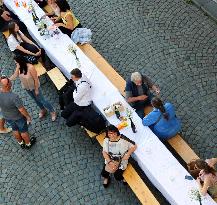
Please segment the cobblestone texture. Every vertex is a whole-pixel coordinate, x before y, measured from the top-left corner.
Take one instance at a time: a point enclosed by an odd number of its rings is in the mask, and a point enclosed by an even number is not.
[[[150,76],[161,88],[162,98],[172,102],[176,107],[178,116],[182,119],[183,129],[183,136],[201,158],[208,158],[217,155],[217,128],[217,105],[216,101],[217,77],[217,62],[216,58],[217,50],[217,25],[193,5],[189,5],[180,0],[115,0],[70,0],[70,4],[83,26],[91,28],[93,32],[93,45],[116,69],[126,80],[132,71],[138,70]],[[42,122],[37,119],[38,109],[33,102],[21,88],[18,79],[13,86],[15,92],[19,93],[33,117],[33,122],[30,128],[31,135],[37,137],[37,144],[29,151],[21,150],[15,140],[9,135],[0,135],[1,166],[0,171],[0,204],[17,205],[47,204],[104,205],[116,204],[121,205],[135,205],[140,203],[129,188],[113,181],[109,189],[104,190],[101,184],[100,172],[103,161],[101,154],[101,148],[97,145],[92,145],[82,130],[78,127],[68,128],[64,125],[64,121],[60,118],[52,124],[48,115]],[[2,37],[0,43],[0,67],[4,69],[3,74],[11,74],[15,66],[11,55]],[[42,86],[43,94],[57,107],[58,100],[55,87],[49,82]],[[167,204],[162,198],[161,204]]]

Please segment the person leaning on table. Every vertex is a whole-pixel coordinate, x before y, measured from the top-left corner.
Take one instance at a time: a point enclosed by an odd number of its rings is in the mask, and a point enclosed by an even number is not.
[[[124,185],[126,182],[124,181],[123,174],[124,170],[126,169],[128,164],[128,160],[133,152],[135,151],[137,147],[134,142],[129,139],[123,135],[121,135],[118,129],[118,128],[113,125],[109,125],[107,128],[106,134],[106,138],[104,139],[103,146],[103,151],[102,153],[105,160],[105,163],[102,170],[101,175],[104,179],[103,181],[103,185],[106,189],[107,188],[110,182],[110,173],[106,170],[106,166],[108,165],[110,169],[116,169],[116,167],[114,163],[114,160],[121,160],[121,161],[117,169],[114,173],[114,175],[115,179],[119,181],[123,181]]]
[[[167,103],[163,104],[163,103],[159,98],[155,97],[151,100],[151,103],[153,107],[153,111],[149,113],[146,117],[144,117],[142,122],[144,126],[149,126],[149,127],[157,136],[160,140],[166,140],[174,136],[179,132],[181,128],[181,124],[179,119],[177,119],[175,112],[174,107],[171,103]]]
[[[217,198],[217,171],[205,161],[200,159],[199,159],[195,161],[195,168],[200,169],[199,178],[198,176],[197,181],[200,191],[202,195],[206,195],[208,192],[212,197],[213,198]]]
[[[196,180],[198,176],[199,178],[199,174],[201,170],[201,169],[196,168],[196,165],[195,165],[197,161],[197,158],[196,160],[194,159],[190,161],[187,165],[189,173],[190,173]],[[209,159],[206,159],[205,162],[211,167],[215,169],[215,167],[217,163],[217,158],[213,158]]]
[[[138,72],[135,72],[131,74],[131,78],[127,81],[125,90],[126,94],[126,98],[128,103],[135,109],[140,118],[143,118],[144,116],[144,108],[149,105],[153,96],[153,94],[149,91],[152,90],[158,95],[160,92],[159,88],[145,75],[142,75],[142,74]]]
[[[72,33],[76,28],[80,28],[82,27],[80,23],[77,18],[76,18],[71,10],[69,5],[67,1],[65,0],[56,0],[56,3],[57,5],[60,9],[60,18],[59,18],[55,21],[55,25],[65,34],[67,34],[70,38]],[[58,22],[61,21],[63,22]]]

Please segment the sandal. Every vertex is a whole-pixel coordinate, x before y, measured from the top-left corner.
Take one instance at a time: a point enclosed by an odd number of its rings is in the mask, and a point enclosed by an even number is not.
[[[44,116],[45,118],[45,116],[47,113],[48,112],[44,109],[40,111],[39,114],[39,119],[42,119]]]
[[[51,119],[53,123],[56,119],[57,117],[57,116],[56,112],[51,112]]]

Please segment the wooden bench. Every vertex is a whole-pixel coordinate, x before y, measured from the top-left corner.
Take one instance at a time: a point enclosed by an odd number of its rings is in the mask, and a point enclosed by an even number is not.
[[[123,176],[126,181],[137,197],[143,205],[160,205],[160,204],[151,192],[144,182],[137,173],[136,171],[131,164],[128,164],[128,166],[126,170],[124,171]],[[105,133],[103,133],[99,135],[96,136],[97,135],[96,134],[85,129],[87,133],[90,137],[94,137],[95,135],[97,140],[99,142],[102,147],[103,145],[103,141],[105,137]]]
[[[9,36],[9,30],[2,32],[2,33],[4,36],[6,40]]]
[[[109,64],[92,46],[88,44],[83,44],[85,45],[79,45],[80,49],[84,52],[86,56],[88,56],[91,60],[107,77],[118,89],[123,96],[125,96],[125,91],[124,93],[126,83],[125,81]],[[175,151],[180,155],[183,160],[187,163],[193,159],[198,158],[199,158],[196,154],[190,147],[182,138],[180,135],[177,135],[168,141]],[[147,107],[146,109],[145,107],[145,114],[149,113],[152,109],[151,107]]]
[[[39,62],[37,63],[39,64],[34,65],[35,68],[37,72],[38,77],[39,76],[41,76],[47,73],[47,72],[43,65]]]
[[[62,75],[61,71],[56,67],[47,72],[48,75],[51,80],[54,84],[56,86],[57,90],[59,90],[65,85],[67,81],[63,74]]]

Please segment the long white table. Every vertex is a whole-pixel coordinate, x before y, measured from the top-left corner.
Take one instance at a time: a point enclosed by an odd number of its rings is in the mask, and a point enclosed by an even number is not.
[[[199,190],[195,180],[190,181],[185,179],[185,175],[190,175],[179,163],[175,158],[152,132],[148,127],[144,127],[140,119],[134,111],[133,113],[133,120],[136,125],[137,133],[133,133],[130,127],[127,127],[121,130],[122,133],[132,140],[136,142],[138,148],[133,155],[134,158],[138,163],[140,167],[152,182],[172,205],[198,205],[200,201],[192,200],[191,193],[190,195],[191,190]],[[95,65],[84,54],[71,40],[68,36],[61,34],[58,39],[54,38],[49,38],[45,40],[44,37],[40,36],[36,26],[34,24],[31,16],[24,7],[15,7],[14,0],[4,0],[5,5],[12,11],[24,22],[33,38],[36,40],[39,45],[43,47],[50,58],[61,70],[69,79],[70,75],[70,71],[74,68],[77,67],[75,57],[67,51],[68,45],[74,45],[77,49],[77,54],[81,63],[81,71],[88,77],[92,84],[92,97],[94,103],[103,114],[103,108],[115,102],[121,101],[125,107],[132,109],[126,102],[117,89]],[[207,195],[202,198],[202,205],[212,205],[216,204],[209,195]],[[116,125],[121,122],[114,116],[107,118],[110,123]],[[44,15],[44,13],[36,4],[36,12],[38,16]]]

